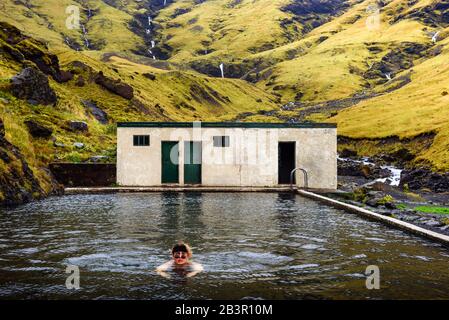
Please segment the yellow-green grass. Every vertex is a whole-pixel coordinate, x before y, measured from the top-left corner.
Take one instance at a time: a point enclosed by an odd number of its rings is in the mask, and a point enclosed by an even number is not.
[[[72,5],[76,6],[80,9],[81,19],[81,23],[85,23],[87,18],[80,3],[70,0],[61,0],[31,1],[33,7],[29,9],[22,5],[17,4],[12,0],[3,0],[0,6],[0,19],[14,25],[33,37],[46,41],[49,45],[51,49],[61,48],[67,48],[63,35],[68,36],[76,40],[79,44],[84,45],[81,29],[72,29],[67,27],[66,22],[70,14],[66,12],[67,8]],[[105,41],[105,47],[101,49],[103,52],[118,51],[128,52],[140,45],[143,45],[143,40],[131,31],[128,27],[128,22],[132,19],[131,15],[108,5],[101,1],[86,1],[92,9],[98,10],[98,13],[85,25],[88,32],[88,37],[91,42]],[[132,5],[129,9],[132,11]]]
[[[285,0],[262,0],[256,1],[244,0],[233,8],[228,0],[218,0],[214,1],[207,1],[193,6],[193,1],[182,1],[172,4],[160,12],[156,20],[161,25],[164,38],[171,37],[166,42],[175,49],[176,53],[170,60],[175,61],[183,61],[187,59],[194,60],[196,51],[205,49],[205,46],[200,42],[205,41],[211,42],[209,47],[215,51],[206,56],[212,59],[220,57],[228,61],[232,59],[241,59],[251,54],[248,49],[261,47],[266,44],[277,45],[286,44],[286,40],[283,36],[283,31],[279,24],[280,20],[290,18],[290,14],[284,12],[279,9],[291,1]],[[175,18],[171,17],[178,8],[191,8],[191,11]],[[295,24],[300,29],[302,25]]]
[[[449,101],[447,76],[449,72],[449,67],[447,63],[449,56],[449,47],[447,39],[439,43],[445,47],[440,55],[424,60],[413,68],[412,81],[405,86],[388,94],[362,102],[355,107],[344,110],[331,120],[338,123],[340,133],[352,137],[364,137],[368,138],[385,137],[395,135],[401,138],[413,137],[423,133],[435,131],[437,134],[431,147],[418,158],[429,161],[436,168],[440,170],[449,170],[449,164],[447,160],[449,156],[449,115],[447,108]]]
[[[296,93],[300,91],[304,93],[302,100],[317,101],[338,99],[350,96],[357,92],[366,90],[366,86],[373,85],[373,81],[364,80],[361,75],[369,69],[369,65],[381,59],[386,53],[405,42],[430,43],[430,38],[424,31],[424,26],[417,21],[403,20],[391,25],[391,17],[386,14],[393,14],[396,5],[404,4],[404,1],[394,1],[381,11],[380,22],[378,26],[369,23],[369,14],[366,10],[371,1],[366,1],[355,6],[345,14],[314,30],[303,39],[293,43],[268,51],[258,54],[258,57],[285,59],[288,51],[297,51],[297,58],[276,64],[272,69],[275,81],[269,79],[259,82],[259,86],[271,89],[276,86],[285,87],[277,92],[282,94],[284,102],[294,100]],[[375,46],[382,49],[382,53],[373,53],[368,50],[368,46]],[[325,41],[318,43],[319,37],[328,37]],[[354,18],[360,16],[358,20]]]

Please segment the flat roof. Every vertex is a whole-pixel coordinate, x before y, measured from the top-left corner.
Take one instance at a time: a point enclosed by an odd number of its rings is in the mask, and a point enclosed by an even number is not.
[[[337,128],[337,125],[333,123],[266,123],[244,122],[118,122],[116,127],[147,127],[156,128],[160,127],[179,128],[190,128],[194,126],[194,124],[200,126],[204,128]]]

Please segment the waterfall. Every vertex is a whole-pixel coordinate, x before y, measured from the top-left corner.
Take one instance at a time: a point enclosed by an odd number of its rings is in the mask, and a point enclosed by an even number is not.
[[[166,1],[168,0],[164,0],[164,6],[166,6]]]
[[[432,42],[435,43],[438,41],[438,36],[440,32],[440,31],[436,32],[432,37]]]
[[[388,181],[386,180],[389,180],[389,185],[395,186],[399,186],[401,177],[401,174],[403,170],[393,166],[389,165],[381,165],[380,168],[389,170],[391,175],[387,178],[379,178],[375,180],[383,183],[387,183]],[[366,158],[362,158],[362,160],[359,160],[343,158],[337,156],[337,159],[341,161],[348,162],[360,163],[365,165],[374,166],[375,166],[375,163],[368,160],[370,159]]]
[[[154,48],[156,43],[155,42],[153,39],[151,42],[151,47]]]
[[[146,29],[146,33],[147,35],[151,33],[151,30],[150,29]]]
[[[153,54],[153,60],[156,60],[156,58]]]
[[[221,75],[223,79],[224,77],[224,65],[222,62],[220,65]]]
[[[85,44],[86,48],[89,49],[89,39],[88,41],[86,34],[87,36],[87,31],[84,25],[85,24],[81,24],[82,31]]]
[[[148,17],[148,24],[150,27],[152,23],[152,19],[149,15]]]

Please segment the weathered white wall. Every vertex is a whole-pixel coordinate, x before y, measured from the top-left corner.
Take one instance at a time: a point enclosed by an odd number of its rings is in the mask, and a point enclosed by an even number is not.
[[[161,141],[179,141],[179,182],[183,186],[183,179],[184,141],[202,141],[203,150],[202,177],[202,184],[206,186],[277,186],[278,174],[278,142],[283,141],[287,142],[296,141],[296,166],[306,169],[309,174],[309,188],[337,189],[337,130],[333,128],[284,128],[280,129],[266,128],[201,128],[201,132],[191,128],[157,128],[117,127],[117,184],[124,186],[156,186],[161,185]],[[133,147],[133,135],[150,135],[150,147]],[[225,148],[213,147],[213,136],[230,136],[230,147]],[[297,172],[297,182],[299,186],[303,186],[303,179],[302,172]]]

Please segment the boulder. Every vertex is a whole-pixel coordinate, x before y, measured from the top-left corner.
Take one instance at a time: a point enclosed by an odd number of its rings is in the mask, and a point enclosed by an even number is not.
[[[0,119],[0,138],[3,138],[5,135],[5,129],[4,124],[2,119]]]
[[[368,191],[367,193],[366,191],[366,195],[367,201],[366,199],[366,204],[370,206],[375,207],[383,206],[388,209],[396,209],[396,206],[392,197],[383,192],[379,191]]]
[[[24,122],[25,124],[28,128],[28,130],[33,137],[42,138],[47,138],[51,136],[53,132],[53,129],[49,128],[46,127],[33,120],[28,120]]]
[[[342,158],[353,158],[358,156],[358,155],[356,151],[350,149],[344,148],[340,154],[339,156]]]
[[[13,95],[20,99],[24,99],[34,101],[39,104],[47,105],[56,103],[57,99],[56,94],[50,86],[47,76],[39,70],[31,67],[27,67],[18,74],[11,79],[11,91]]]
[[[110,158],[107,156],[103,156],[99,155],[97,156],[91,156],[93,157],[89,158],[89,161],[96,163],[98,162],[105,161]]]
[[[83,87],[85,85],[85,81],[83,77],[84,76],[79,75],[76,80],[75,85],[79,87]]]
[[[88,126],[86,122],[82,121],[69,121],[68,125],[70,129],[70,130],[75,131],[79,131],[84,132],[88,131]]]
[[[427,188],[435,192],[449,192],[449,173],[442,173],[444,174],[437,173],[425,168],[417,168],[415,169],[407,169],[402,171],[401,175],[400,186],[403,187],[407,185],[409,190],[417,190]]]
[[[154,74],[150,73],[144,73],[143,76],[151,80],[155,80],[156,78],[156,76]]]
[[[107,124],[108,122],[108,115],[101,109],[95,104],[97,103],[87,100],[81,100],[82,103],[99,122],[103,124]]]
[[[122,83],[120,79],[117,80],[109,78],[104,75],[102,71],[101,70],[95,78],[95,83],[99,84],[100,85],[109,91],[122,97],[126,99],[130,100],[134,97],[134,92],[133,88],[129,85],[125,83]]]
[[[363,177],[369,179],[388,178],[391,174],[388,169],[383,169],[379,166],[366,164],[360,162],[348,160],[338,160],[338,176],[350,176]]]
[[[59,82],[63,82],[61,83],[67,82],[73,79],[74,76],[73,75],[70,71],[61,70],[60,73],[60,77]]]
[[[84,144],[80,142],[75,142],[73,145],[74,147],[79,148],[79,149],[84,148]]]
[[[64,143],[58,142],[55,141],[53,144],[55,147],[59,147],[63,148],[66,147]]]

